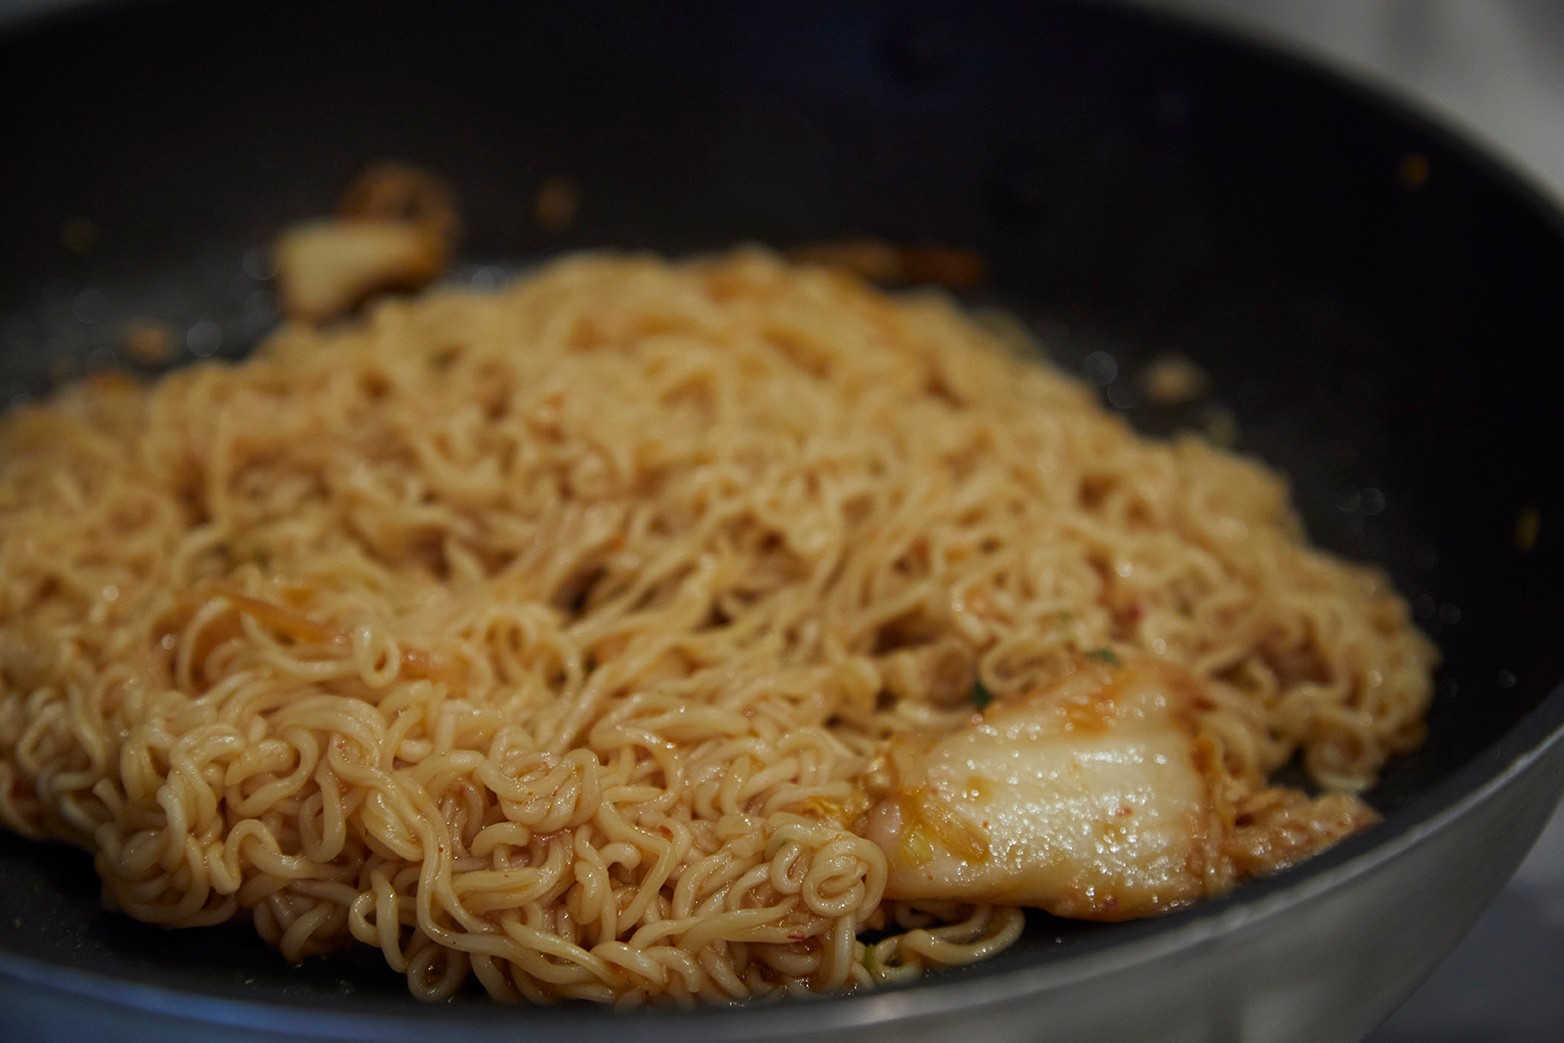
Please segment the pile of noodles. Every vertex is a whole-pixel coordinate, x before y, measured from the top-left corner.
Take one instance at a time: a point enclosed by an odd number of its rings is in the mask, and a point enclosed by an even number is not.
[[[860,986],[984,958],[1015,940],[1023,920],[1017,909],[883,901],[884,854],[817,809],[844,801],[889,734],[960,727],[976,680],[1000,699],[1047,683],[1074,655],[1100,649],[1179,662],[1203,681],[1229,770],[1255,784],[1296,754],[1324,786],[1359,789],[1420,737],[1433,653],[1382,576],[1306,547],[1279,476],[1193,439],[1152,443],[1097,406],[1088,391],[932,294],[890,298],[847,276],[745,252],[675,265],[644,257],[587,256],[557,262],[495,295],[450,290],[378,304],[361,322],[322,331],[287,326],[242,365],[199,364],[141,388],[122,378],[91,381],[4,419],[0,450],[0,821],[27,836],[61,838],[93,851],[111,905],[149,923],[199,926],[244,916],[290,960],[357,941],[378,948],[419,997],[447,996],[473,977],[496,998],[686,1001]]]

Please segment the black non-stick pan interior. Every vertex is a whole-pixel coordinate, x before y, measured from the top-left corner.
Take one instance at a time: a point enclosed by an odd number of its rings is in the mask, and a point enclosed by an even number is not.
[[[1445,654],[1426,748],[1394,766],[1372,797],[1388,821],[1320,861],[1334,865],[1425,819],[1536,738],[1561,666],[1564,488],[1557,459],[1564,424],[1537,369],[1564,332],[1564,225],[1532,193],[1469,147],[1362,90],[1248,43],[1121,5],[1101,3],[842,2],[654,5],[631,2],[404,4],[172,1],[91,4],[12,27],[0,40],[0,401],[22,402],[74,374],[116,366],[151,373],[119,353],[122,322],[147,317],[187,332],[184,355],[241,356],[277,320],[264,246],[285,223],[325,211],[365,163],[390,157],[432,168],[455,185],[465,225],[458,278],[480,281],[569,248],[624,247],[683,253],[755,241],[781,247],[857,235],[977,249],[992,272],[971,303],[1003,305],[1030,323],[1062,366],[1086,374],[1144,430],[1162,434],[1210,416],[1145,402],[1133,377],[1154,355],[1184,353],[1210,374],[1216,405],[1236,419],[1237,446],[1287,471],[1312,536],[1341,554],[1384,562]],[[417,1006],[373,952],[291,968],[242,929],[167,933],[103,912],[86,855],[0,838],[0,948],[46,964],[223,997],[348,1012]],[[1038,916],[1026,941],[997,961],[956,973],[977,976],[1147,936],[1176,921],[1082,928]],[[533,220],[534,195],[548,177],[568,177],[581,191],[578,220],[555,233]],[[1308,866],[1218,902],[1239,904],[1319,870]]]

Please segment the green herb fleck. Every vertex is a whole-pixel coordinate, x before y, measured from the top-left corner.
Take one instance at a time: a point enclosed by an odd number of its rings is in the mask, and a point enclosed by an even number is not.
[[[987,689],[980,678],[975,680],[970,695],[970,701],[979,712],[984,711],[992,702],[994,697],[992,692]]]
[[[1122,662],[1116,653],[1112,650],[1108,648],[1098,648],[1087,653],[1088,657],[1104,663],[1112,667],[1117,668],[1122,667]]]

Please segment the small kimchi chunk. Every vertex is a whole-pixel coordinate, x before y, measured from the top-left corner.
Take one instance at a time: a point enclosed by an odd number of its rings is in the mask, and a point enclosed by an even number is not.
[[[301,223],[285,230],[274,247],[279,294],[285,314],[294,319],[317,323],[351,311],[368,299],[382,293],[418,289],[442,275],[450,259],[458,222],[452,195],[440,180],[414,168],[393,163],[372,167],[346,191],[335,216]]]
[[[1155,914],[1228,889],[1242,876],[1257,875],[1318,850],[1373,821],[1373,813],[1356,798],[1337,795],[1317,800],[1294,790],[1262,790],[1275,796],[1258,801],[1264,813],[1251,822],[1243,810],[1255,795],[1243,794],[1221,768],[1215,745],[1202,739],[1197,724],[1198,690],[1190,679],[1160,664],[1082,659],[1062,681],[1017,701],[997,702],[968,726],[939,738],[893,740],[882,761],[887,792],[868,812],[867,833],[888,855],[887,897],[902,900],[938,899],[1037,907],[1062,917],[1117,921]]]

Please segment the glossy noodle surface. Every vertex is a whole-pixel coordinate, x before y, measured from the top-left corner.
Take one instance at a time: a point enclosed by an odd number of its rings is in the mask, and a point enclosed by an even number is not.
[[[354,943],[376,946],[417,996],[444,997],[474,980],[497,999],[693,1002],[898,981],[997,952],[1020,933],[1019,900],[1068,915],[1111,917],[1164,911],[1294,861],[1373,820],[1354,794],[1421,738],[1434,652],[1381,572],[1309,548],[1277,474],[1194,439],[1147,441],[1005,328],[973,319],[939,294],[885,295],[842,273],[745,251],[676,264],[645,256],[587,255],[558,260],[495,294],[450,290],[376,304],[360,321],[319,329],[288,325],[244,363],[193,365],[149,385],[101,377],[7,416],[0,433],[0,817],[8,829],[92,850],[110,904],[141,920],[182,927],[246,918],[290,960]],[[1091,810],[1156,813],[1155,850],[1102,853],[1136,831],[1103,833]],[[1098,777],[1069,784],[1073,729],[1094,736]],[[1003,763],[1029,780],[1002,816],[984,820]],[[1271,785],[1271,774],[1297,756],[1325,797]],[[1057,821],[1088,840],[1059,846],[1029,823]],[[1002,851],[1056,859],[1047,873]]]

